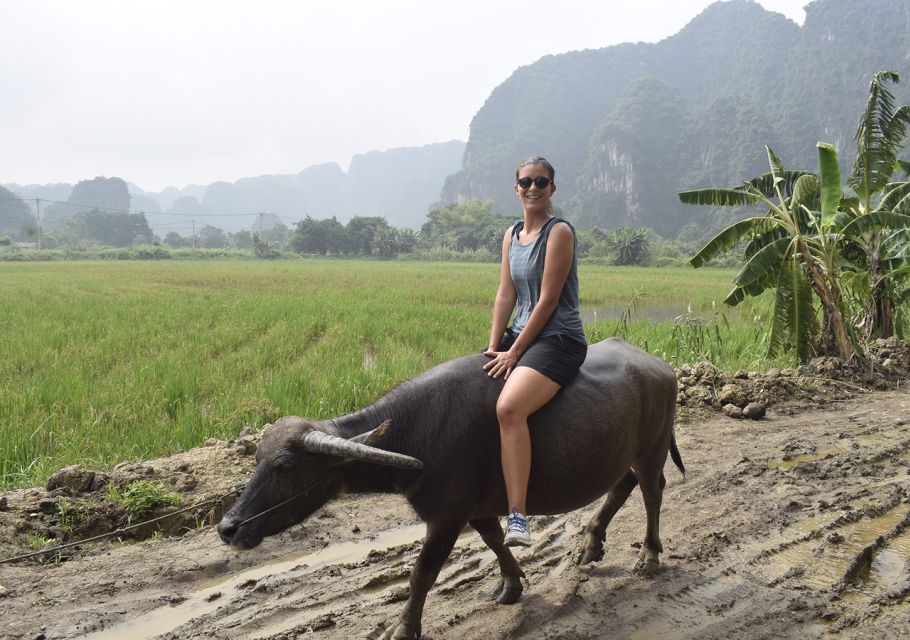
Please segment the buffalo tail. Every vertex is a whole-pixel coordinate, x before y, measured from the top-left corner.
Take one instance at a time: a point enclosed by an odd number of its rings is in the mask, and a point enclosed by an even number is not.
[[[686,471],[676,442],[675,433],[671,433],[670,454],[674,463],[683,475],[683,479],[685,480]]]

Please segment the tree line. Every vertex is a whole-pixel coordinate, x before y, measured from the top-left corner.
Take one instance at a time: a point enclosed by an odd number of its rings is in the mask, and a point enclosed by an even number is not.
[[[334,217],[318,219],[308,216],[291,227],[278,222],[262,229],[245,229],[230,233],[211,225],[203,225],[188,237],[173,230],[161,238],[154,234],[144,213],[94,210],[80,211],[59,222],[42,235],[42,250],[58,250],[143,247],[152,246],[164,249],[153,252],[156,257],[166,257],[166,249],[238,250],[252,252],[257,258],[275,258],[288,253],[317,256],[361,257],[379,259],[407,258],[470,261],[495,261],[499,259],[503,234],[520,215],[502,215],[492,211],[493,201],[474,200],[437,208],[430,212],[419,231],[392,226],[383,216],[355,216],[344,224]],[[579,256],[601,263],[631,265],[680,263],[692,248],[665,241],[648,229],[623,227],[613,230],[577,230]],[[10,247],[7,253],[13,253],[13,240],[34,239],[35,230],[0,237],[0,259],[4,256],[3,247]],[[136,254],[149,255],[146,248]],[[115,256],[130,256],[118,251]]]

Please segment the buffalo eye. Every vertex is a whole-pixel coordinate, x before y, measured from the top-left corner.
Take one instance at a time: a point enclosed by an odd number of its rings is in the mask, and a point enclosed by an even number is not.
[[[297,465],[297,461],[293,456],[285,455],[276,457],[271,466],[278,472],[288,472],[294,469]]]

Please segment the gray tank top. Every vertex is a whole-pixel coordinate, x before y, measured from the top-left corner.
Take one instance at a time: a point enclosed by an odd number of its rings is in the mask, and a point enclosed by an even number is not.
[[[524,245],[519,242],[518,235],[523,226],[523,220],[519,220],[513,225],[509,249],[509,261],[512,280],[517,293],[517,309],[512,321],[511,330],[517,334],[523,329],[540,298],[542,278],[548,237],[554,225],[559,221],[568,224],[575,237],[575,230],[568,222],[555,216],[549,220],[535,239]],[[538,337],[558,335],[566,336],[587,344],[579,311],[577,267],[577,240],[574,240],[572,264],[556,308]]]

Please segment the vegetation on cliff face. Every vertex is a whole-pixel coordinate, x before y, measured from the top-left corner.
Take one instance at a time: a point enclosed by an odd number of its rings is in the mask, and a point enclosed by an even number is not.
[[[795,168],[814,168],[818,140],[827,141],[842,149],[850,144],[870,76],[884,68],[908,75],[910,71],[910,8],[904,0],[816,0],[807,5],[803,27],[748,0],[732,0],[711,5],[677,34],[656,44],[630,44],[547,57],[520,69],[495,89],[473,120],[462,171],[446,179],[442,200],[493,199],[495,211],[508,211],[512,203],[510,177],[518,160],[532,154],[546,155],[555,165],[565,215],[582,227],[648,226],[663,236],[690,240],[703,239],[732,221],[749,215],[750,210],[688,209],[672,199],[676,191],[714,184],[732,184],[763,170],[763,144],[771,146]],[[910,94],[905,85],[894,91],[901,102]]]

